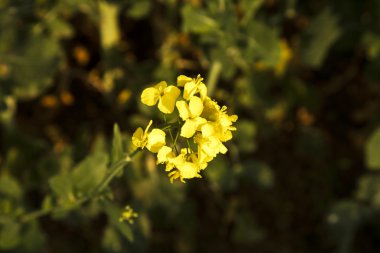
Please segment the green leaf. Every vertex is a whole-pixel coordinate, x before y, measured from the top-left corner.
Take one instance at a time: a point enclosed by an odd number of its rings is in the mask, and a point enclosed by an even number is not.
[[[119,127],[116,123],[114,124],[113,133],[112,147],[111,158],[111,163],[115,163],[117,161],[121,159],[124,153],[122,139]]]
[[[34,222],[29,223],[22,240],[22,245],[24,249],[28,252],[40,252],[43,248],[44,244],[46,240],[45,236],[42,231],[37,222],[38,221],[34,221]]]
[[[196,9],[192,7],[190,6],[192,5],[185,5],[182,9],[182,13],[183,21],[182,30],[185,32],[191,32],[199,34],[201,34],[213,32],[219,29],[219,25],[218,24],[213,18],[209,17],[205,11],[200,9]]]
[[[147,0],[136,0],[129,9],[127,15],[128,13],[128,16],[136,19],[145,18],[143,17],[147,16],[151,8],[151,1]]]
[[[366,163],[369,169],[378,170],[380,169],[380,128],[378,128],[370,137],[366,143],[365,149]]]
[[[249,46],[248,51],[254,51],[258,58],[259,58],[260,62],[270,67],[274,67],[279,61],[280,57],[280,48],[278,32],[276,29],[270,27],[263,23],[259,22],[251,22],[248,28],[249,35],[252,37],[248,41]]]
[[[274,175],[272,170],[267,164],[256,161],[256,160],[251,159],[246,161],[242,164],[242,169],[240,177],[242,182],[247,184],[250,185],[253,183],[262,188],[266,189],[271,188],[274,184]]]
[[[10,221],[5,223],[1,224],[0,225],[0,249],[4,249],[4,250],[13,248],[17,246],[19,244],[20,240],[20,233],[21,225],[17,223]]]
[[[16,96],[22,98],[33,98],[41,93],[41,92],[52,84],[53,76],[57,69],[60,56],[61,56],[61,49],[57,41],[38,33],[30,36],[26,41],[22,47],[17,49],[17,53],[8,56],[4,59],[10,64],[11,77],[14,84],[13,91]]]
[[[75,191],[78,195],[82,195],[89,196],[101,182],[106,174],[107,169],[107,165],[108,155],[101,153],[97,153],[87,157],[87,158],[78,164],[73,170],[71,174],[71,178]]]
[[[14,178],[7,174],[3,173],[0,177],[0,194],[2,194],[8,197],[15,199],[20,199],[22,195],[22,190],[19,184]]]
[[[104,205],[104,209],[108,217],[110,224],[114,227],[126,238],[130,241],[132,242],[134,238],[133,239],[133,234],[131,228],[127,222],[119,222],[119,218],[121,215],[123,210],[119,207],[112,203],[105,200]]]
[[[234,134],[234,138],[237,143],[238,147],[241,152],[249,153],[255,150],[257,145],[254,139],[256,135],[257,130],[257,126],[256,125],[253,121],[244,120],[240,120],[236,122],[236,127],[237,131]]]
[[[232,233],[232,240],[237,243],[240,244],[250,245],[263,239],[264,235],[263,231],[260,229],[251,213],[250,213],[246,211],[238,213],[237,213],[235,217],[235,222]]]
[[[106,227],[102,241],[102,246],[106,249],[113,252],[121,252],[122,248],[120,237],[115,228],[111,226],[107,226],[109,227]]]
[[[49,180],[49,184],[53,192],[60,200],[62,205],[67,205],[70,203],[74,202],[75,199],[73,191],[73,186],[71,180],[70,174],[65,173],[67,174],[63,174],[57,175],[53,177]]]
[[[73,30],[69,23],[62,19],[57,17],[52,17],[54,18],[43,20],[46,22],[46,26],[48,27],[51,33],[52,37],[59,39],[64,38],[68,38],[72,36],[73,34]]]
[[[242,24],[246,24],[252,19],[259,8],[260,8],[264,1],[262,0],[240,0],[240,5],[242,10],[244,10],[244,14],[242,19],[241,22]]]
[[[373,206],[378,208],[379,206],[380,208],[380,176],[367,174],[360,177],[356,194],[356,196],[359,200],[368,202],[369,203]]]
[[[363,43],[365,47],[367,50],[367,55],[369,59],[373,60],[377,58],[380,54],[380,36],[374,33],[365,33],[363,37]]]
[[[338,25],[338,18],[328,9],[326,9],[318,15],[312,22],[306,32],[306,33],[309,38],[309,42],[305,47],[302,53],[302,57],[305,63],[313,67],[319,67],[322,63],[326,56],[330,48],[333,44],[339,37],[341,34],[341,30]]]

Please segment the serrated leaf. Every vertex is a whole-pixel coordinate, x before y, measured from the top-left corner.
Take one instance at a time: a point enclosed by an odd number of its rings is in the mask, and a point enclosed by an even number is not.
[[[370,137],[367,142],[365,148],[366,164],[369,169],[378,170],[380,169],[380,128],[378,128]]]
[[[107,169],[107,165],[108,155],[102,153],[98,153],[89,156],[77,165],[73,170],[71,174],[71,178],[75,191],[77,195],[83,195],[87,196],[91,194],[94,189],[100,184],[104,177],[106,173]]]
[[[8,197],[15,199],[20,199],[22,195],[22,190],[19,184],[14,178],[7,174],[2,174],[0,177],[0,194],[2,194]]]
[[[317,16],[312,22],[306,32],[309,38],[309,43],[305,47],[302,53],[302,57],[305,63],[313,67],[319,67],[322,63],[326,56],[330,48],[337,39],[338,39],[341,34],[341,30],[338,24],[338,18],[328,9],[326,9]]]
[[[119,127],[116,123],[114,124],[113,133],[112,147],[111,158],[111,163],[115,163],[117,161],[121,159],[124,153],[122,139]]]
[[[201,9],[196,9],[192,7],[189,5],[185,5],[182,10],[182,14],[183,20],[182,30],[185,32],[191,32],[200,34],[207,33],[215,31],[220,28],[218,24],[213,18],[209,17],[205,11]]]

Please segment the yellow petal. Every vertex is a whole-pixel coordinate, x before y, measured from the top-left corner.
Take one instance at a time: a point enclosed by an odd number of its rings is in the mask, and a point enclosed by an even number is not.
[[[193,81],[189,82],[187,82],[184,87],[183,98],[187,100],[188,100],[195,94],[197,90],[197,86],[199,86]]]
[[[164,146],[158,151],[157,156],[157,164],[163,163],[168,161],[168,158],[172,156],[172,148],[171,148],[167,146]]]
[[[200,177],[200,175],[198,173],[198,167],[193,163],[189,162],[185,162],[182,166],[178,167],[179,172],[180,171],[182,179],[183,178],[187,178],[187,179],[196,177]]]
[[[166,136],[165,132],[160,129],[154,129],[149,133],[148,137],[147,144],[146,146],[148,150],[154,153],[157,153],[165,144],[165,136]]]
[[[182,120],[187,120],[190,116],[190,111],[188,106],[186,102],[182,100],[181,101],[177,101],[176,104],[177,110],[178,108],[179,116],[180,116]]]
[[[151,106],[155,105],[157,102],[160,96],[159,90],[154,87],[152,87],[144,89],[141,95],[141,102],[146,105]]]
[[[195,120],[189,119],[184,123],[184,124],[181,129],[181,133],[180,134],[182,137],[189,138],[193,136],[197,129],[197,122]]]
[[[211,124],[213,123],[207,123],[203,125],[201,129],[202,133],[202,134],[204,137],[208,137],[213,135],[215,134],[215,130],[213,125]]]
[[[145,146],[144,143],[144,133],[142,128],[140,126],[139,129],[138,127],[134,133],[133,132],[132,141],[133,145],[135,145],[137,147],[143,148]]]
[[[202,101],[199,97],[195,96],[192,96],[189,103],[189,108],[191,115],[192,119],[193,118],[200,116],[203,110],[203,105]]]
[[[164,89],[164,95],[160,98],[158,106],[159,110],[164,113],[169,114],[173,112],[175,105],[175,103],[180,93],[180,91],[177,87],[173,86],[168,86],[168,87]]]
[[[186,83],[192,81],[192,78],[188,77],[184,75],[181,75],[177,77],[177,86],[183,87]]]
[[[201,117],[198,117],[192,120],[194,121],[196,125],[196,129],[197,131],[202,129],[200,128],[205,124],[207,123],[207,120]]]
[[[204,83],[200,83],[198,87],[199,92],[200,94],[201,99],[202,97],[202,101],[206,96],[207,98],[207,87]]]
[[[225,154],[228,150],[221,142],[219,145],[219,152],[223,154]]]
[[[160,92],[164,90],[167,86],[167,85],[166,81],[162,81],[160,82],[153,87],[155,88]]]

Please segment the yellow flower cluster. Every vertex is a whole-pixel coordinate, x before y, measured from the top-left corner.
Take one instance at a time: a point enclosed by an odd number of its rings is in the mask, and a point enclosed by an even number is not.
[[[164,114],[172,114],[176,108],[179,116],[176,121],[170,123],[166,122],[162,129],[156,128],[149,130],[153,122],[151,120],[146,129],[138,128],[134,133],[132,137],[132,143],[138,148],[146,148],[150,151],[157,154],[157,164],[165,164],[171,182],[178,178],[182,183],[186,179],[201,177],[200,172],[208,166],[206,165],[220,153],[224,154],[228,151],[224,143],[232,138],[232,131],[237,130],[232,124],[237,121],[237,115],[228,115],[226,106],[220,107],[216,102],[207,96],[207,88],[199,74],[195,79],[180,74],[177,79],[177,86],[172,85],[168,86],[165,80],[152,87],[147,88],[142,92],[141,99],[142,103],[149,106],[154,106],[158,103],[158,109]],[[168,131],[171,141],[171,146],[166,141],[166,131]],[[177,132],[173,135],[172,130]]]

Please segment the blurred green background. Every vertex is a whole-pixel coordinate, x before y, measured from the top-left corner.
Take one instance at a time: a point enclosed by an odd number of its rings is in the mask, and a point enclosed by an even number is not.
[[[380,252],[380,2],[376,0],[298,1],[294,0],[29,0],[0,0],[0,251],[13,252],[282,252]],[[85,189],[109,162],[108,155],[115,143],[129,151],[131,133],[139,126],[145,126],[149,119],[160,119],[158,111],[140,104],[139,97],[143,88],[163,80],[174,83],[178,74],[195,76],[199,73],[204,77],[212,97],[239,117],[233,140],[228,143],[229,153],[215,159],[203,173],[203,178],[170,184],[163,167],[155,165],[155,158],[148,153],[140,154],[112,184],[109,193],[114,199],[105,205],[94,201],[72,211],[48,216],[22,223],[16,219],[21,215],[56,204],[64,206],[77,196],[73,189]],[[140,214],[133,226],[117,222],[117,217],[127,203]],[[69,189],[63,176],[70,173],[79,180],[88,178]],[[122,135],[113,139],[113,125],[116,121],[120,127]]]

